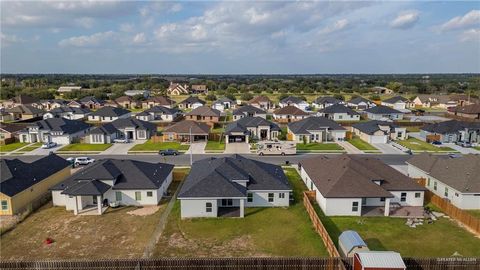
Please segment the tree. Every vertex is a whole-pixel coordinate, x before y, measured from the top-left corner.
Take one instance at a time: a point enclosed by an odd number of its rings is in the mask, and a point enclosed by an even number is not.
[[[225,97],[231,99],[233,101],[237,100],[236,99],[236,98],[233,94],[229,93],[225,94]]]
[[[398,82],[389,82],[386,86],[386,88],[388,88],[396,92],[402,87],[402,83]]]
[[[335,94],[333,97],[339,100],[340,100],[344,101],[345,99],[343,95],[339,94]]]
[[[206,96],[206,100],[211,101],[215,101],[217,98],[215,94],[211,93]]]
[[[245,94],[244,92],[241,96],[241,100],[247,101],[252,99],[253,97],[253,95],[251,93],[247,92]]]

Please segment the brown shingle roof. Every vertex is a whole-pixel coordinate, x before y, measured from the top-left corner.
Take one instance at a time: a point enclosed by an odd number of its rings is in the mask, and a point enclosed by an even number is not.
[[[186,134],[190,134],[190,127],[192,135],[208,135],[210,128],[207,124],[201,122],[197,122],[188,120],[184,120],[184,121],[179,122],[168,127],[164,129],[163,133],[171,133]]]
[[[209,107],[207,106],[200,106],[185,115],[192,115],[209,116],[220,117],[221,112],[217,110]]]
[[[454,109],[456,113],[471,114],[480,114],[480,104],[473,104],[471,105],[464,106],[460,107],[457,107]]]
[[[175,102],[169,98],[164,96],[155,96],[147,99],[146,102],[154,102],[158,104],[163,106],[167,105],[171,105],[175,104]]]
[[[115,102],[119,103],[124,102],[131,102],[134,100],[129,96],[122,96],[117,98],[116,97]]]
[[[385,197],[394,197],[389,191],[423,191],[426,189],[415,183],[411,178],[404,175],[375,158],[344,155],[332,158],[328,158],[324,156],[309,158],[299,162],[324,197],[331,198],[357,198],[374,197],[378,198]],[[373,180],[381,180],[381,185],[376,184]]]
[[[298,108],[294,106],[285,106],[285,107],[278,109],[274,112],[274,114],[279,115],[309,115],[309,114]]]

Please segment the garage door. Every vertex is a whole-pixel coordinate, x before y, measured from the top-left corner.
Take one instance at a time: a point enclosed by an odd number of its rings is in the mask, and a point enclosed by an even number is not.
[[[56,137],[51,137],[51,141],[56,143],[60,145],[65,145],[70,144],[70,141],[68,136],[54,136]]]
[[[233,135],[229,136],[229,143],[241,142],[245,142],[245,135]]]
[[[370,136],[370,143],[387,143],[387,137],[382,135],[380,136]]]

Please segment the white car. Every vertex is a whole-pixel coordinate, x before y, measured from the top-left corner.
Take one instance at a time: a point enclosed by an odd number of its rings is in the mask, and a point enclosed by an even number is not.
[[[127,138],[123,138],[121,139],[120,138],[112,140],[115,142],[113,143],[129,143],[129,139]]]
[[[95,160],[95,159],[87,157],[77,157],[76,159],[75,157],[75,162],[73,163],[77,166],[80,165],[87,165],[94,162]]]
[[[49,149],[54,147],[57,146],[57,143],[53,142],[46,142],[42,144],[41,148],[44,149]]]

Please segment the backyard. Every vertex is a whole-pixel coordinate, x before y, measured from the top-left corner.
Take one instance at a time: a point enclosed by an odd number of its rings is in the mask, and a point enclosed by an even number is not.
[[[153,142],[152,140],[148,140],[148,141],[142,144],[138,144],[131,148],[129,151],[143,151],[147,152],[149,151],[153,152],[161,150],[172,149],[177,150],[183,152],[188,150],[190,145],[186,144],[182,144],[178,142]]]
[[[348,142],[360,150],[367,152],[380,152],[379,150],[367,142],[363,140],[356,136],[354,136],[354,137],[348,140]]]
[[[340,151],[344,150],[341,146],[335,143],[298,143],[297,146],[297,150],[300,151]]]
[[[438,147],[436,146],[420,140],[416,138],[411,137],[405,140],[401,140],[397,141],[399,144],[403,146],[408,148],[413,151],[417,151],[442,152],[456,152],[454,149],[447,147],[442,146]]]
[[[63,147],[58,150],[59,151],[65,151],[74,152],[81,151],[96,152],[103,151],[107,149],[113,145],[111,144],[88,144],[80,143],[76,143],[74,144],[70,144]]]
[[[177,201],[169,219],[165,230],[157,245],[154,256],[159,257],[224,257],[273,256],[308,256],[313,257],[328,256],[321,239],[313,229],[308,216],[301,202],[301,194],[305,187],[294,169],[287,169],[286,173],[290,180],[294,191],[295,202],[288,208],[246,208],[245,218],[216,218],[204,219],[200,218],[184,220],[180,219],[180,203]]]

